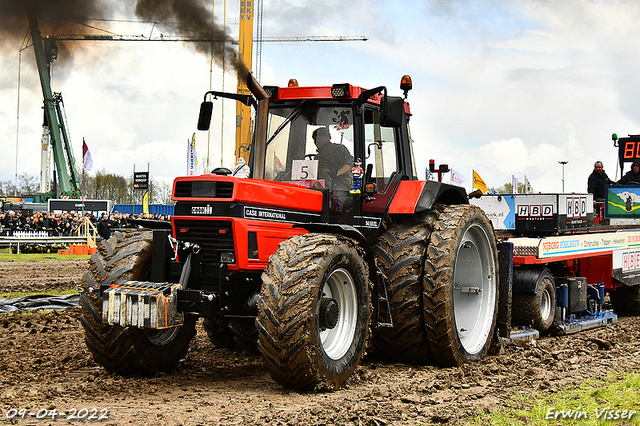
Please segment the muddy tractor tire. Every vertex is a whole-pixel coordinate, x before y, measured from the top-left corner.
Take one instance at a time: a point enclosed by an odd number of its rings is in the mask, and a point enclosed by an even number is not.
[[[609,293],[613,309],[615,313],[621,316],[640,316],[640,285],[636,285],[634,286],[622,286],[617,288]]]
[[[206,317],[203,322],[203,327],[211,343],[218,349],[225,349],[234,347],[233,334],[229,328],[228,320],[219,318],[210,319]]]
[[[163,330],[142,329],[102,323],[102,298],[97,296],[101,284],[116,284],[129,280],[148,280],[150,272],[150,264],[152,231],[134,231],[132,232],[116,232],[106,241],[100,244],[99,251],[92,256],[90,262],[90,270],[85,273],[83,279],[83,290],[80,299],[83,314],[80,319],[85,332],[85,341],[96,362],[109,371],[125,375],[133,374],[150,375],[160,372],[167,372],[176,368],[180,359],[184,356],[195,333],[196,317],[185,315],[184,325]]]
[[[519,279],[534,280],[536,291],[526,292],[514,292],[512,299],[512,324],[519,326],[527,326],[532,327],[540,332],[540,334],[546,334],[554,323],[554,319],[556,310],[556,298],[555,281],[552,275],[546,270],[524,270],[517,274],[514,271],[514,282]]]
[[[252,353],[258,353],[257,342],[257,332],[254,320],[241,318],[231,319],[225,319],[217,318],[213,319],[204,319],[203,326],[210,340],[216,348],[229,348]]]
[[[436,205],[438,216],[431,234],[425,262],[423,301],[425,325],[427,332],[432,360],[438,364],[449,366],[482,359],[487,352],[492,342],[497,315],[498,289],[498,266],[496,242],[492,226],[482,210],[472,205],[456,205],[446,206]]]
[[[328,390],[338,388],[355,370],[364,354],[368,337],[372,306],[370,299],[371,284],[367,265],[363,258],[363,253],[355,241],[342,236],[310,233],[292,237],[282,242],[277,250],[270,258],[269,264],[262,275],[263,285],[258,301],[258,315],[256,321],[258,332],[258,346],[273,379],[282,385],[300,390]]]
[[[434,212],[418,216],[402,216],[389,219],[374,248],[376,265],[388,280],[387,296],[392,326],[378,327],[373,330],[373,347],[388,360],[422,364],[429,360],[429,348],[423,319],[422,290],[423,284],[422,280],[424,259],[432,226],[436,216]]]

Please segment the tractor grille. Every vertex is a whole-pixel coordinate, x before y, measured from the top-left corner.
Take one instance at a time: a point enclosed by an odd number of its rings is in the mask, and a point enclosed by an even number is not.
[[[175,219],[175,225],[177,240],[186,241],[198,244],[202,249],[202,263],[220,263],[220,254],[223,252],[233,252],[235,257],[233,230],[231,221],[207,220],[181,220]]]
[[[233,190],[233,182],[200,181],[181,181],[176,183],[174,196],[177,198],[232,198]]]

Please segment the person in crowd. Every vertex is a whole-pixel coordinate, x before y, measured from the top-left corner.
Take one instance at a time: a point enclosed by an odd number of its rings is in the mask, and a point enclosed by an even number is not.
[[[588,193],[593,194],[594,202],[605,202],[605,186],[614,184],[603,169],[603,163],[600,161],[596,161],[594,165],[594,170],[588,178]]]
[[[617,183],[620,184],[636,184],[640,185],[640,162],[634,161],[632,164],[631,170],[624,175]]]
[[[111,225],[109,221],[109,219],[106,213],[103,213],[103,214],[100,221],[98,222],[97,227],[98,233],[102,239],[106,239],[105,240],[109,238],[111,233]]]
[[[7,232],[11,236],[16,229],[15,211],[11,210],[10,209],[5,217],[3,225],[4,227],[5,232]]]

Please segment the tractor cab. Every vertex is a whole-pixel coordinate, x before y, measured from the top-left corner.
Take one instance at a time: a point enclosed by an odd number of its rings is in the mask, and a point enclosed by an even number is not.
[[[335,84],[331,86],[301,87],[292,79],[287,87],[264,86],[264,96],[268,102],[267,114],[260,114],[259,107],[251,150],[247,163],[251,169],[250,178],[297,185],[323,192],[325,201],[325,222],[358,226],[368,225],[377,229],[399,183],[406,180],[417,181],[417,176],[408,123],[410,115],[409,106],[402,97],[388,97],[384,86],[368,90],[348,84]],[[199,128],[204,128],[211,121],[206,111],[212,108],[205,101],[201,115]],[[404,76],[401,85],[406,95],[411,86],[410,77]],[[375,218],[366,212],[375,212]]]

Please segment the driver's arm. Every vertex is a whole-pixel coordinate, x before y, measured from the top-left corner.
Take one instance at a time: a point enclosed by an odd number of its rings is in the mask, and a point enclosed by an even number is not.
[[[337,175],[340,176],[346,173],[347,173],[351,170],[352,166],[348,164],[344,164],[337,172]]]

